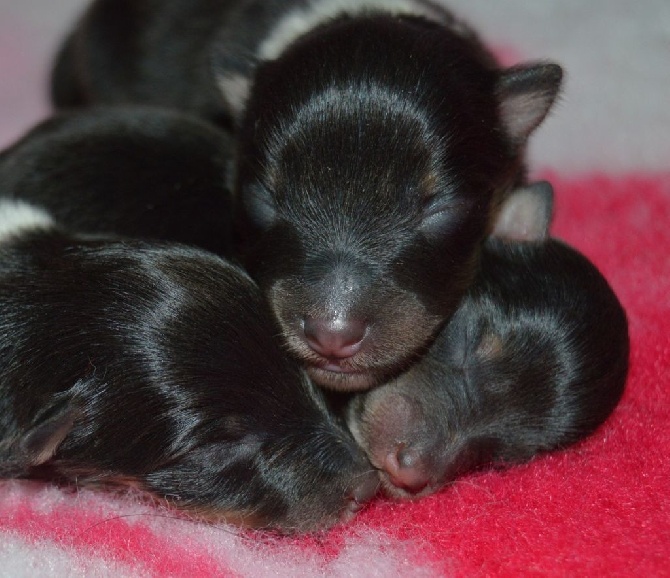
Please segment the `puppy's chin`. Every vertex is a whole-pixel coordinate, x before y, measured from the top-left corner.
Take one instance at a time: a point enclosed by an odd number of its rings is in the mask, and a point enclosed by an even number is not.
[[[336,391],[349,392],[365,391],[380,383],[383,375],[368,371],[354,371],[352,372],[339,370],[335,371],[316,366],[312,366],[307,368],[308,375],[315,383],[322,387]]]
[[[396,485],[392,482],[390,477],[385,471],[381,470],[379,473],[381,489],[384,495],[394,500],[403,501],[417,500],[432,494],[439,490],[441,487],[439,484],[429,483],[418,491],[410,491]]]

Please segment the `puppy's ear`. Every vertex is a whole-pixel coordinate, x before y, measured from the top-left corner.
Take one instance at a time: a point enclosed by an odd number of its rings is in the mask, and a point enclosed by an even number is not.
[[[235,121],[239,121],[245,109],[249,95],[253,76],[258,63],[257,57],[240,47],[221,42],[215,48],[212,54],[212,66],[216,85],[225,103],[229,109]]]
[[[498,81],[497,89],[501,119],[509,137],[515,145],[519,146],[523,145],[529,136],[545,118],[556,99],[560,90],[563,74],[562,68],[554,63],[537,63],[514,66],[503,71]]]
[[[491,236],[512,241],[542,241],[548,237],[553,211],[553,188],[547,181],[538,181],[513,191],[504,199],[494,222]]]
[[[49,460],[69,433],[74,425],[78,412],[69,402],[49,412],[38,420],[36,424],[23,436],[19,443],[19,451],[27,466],[38,466]]]

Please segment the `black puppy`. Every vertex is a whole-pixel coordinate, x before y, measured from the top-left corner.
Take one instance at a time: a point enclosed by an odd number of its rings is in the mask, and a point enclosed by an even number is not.
[[[231,255],[232,201],[229,185],[229,166],[233,153],[233,144],[230,135],[190,115],[149,107],[119,107],[85,110],[70,114],[61,114],[40,124],[0,155],[0,180],[3,195],[35,203],[47,209],[59,223],[72,230],[94,234],[111,234],[171,241],[195,245],[223,255]]]
[[[170,104],[237,125],[239,138],[235,191],[238,200],[236,217],[245,263],[269,298],[293,353],[308,364],[311,377],[325,387],[348,390],[366,389],[406,367],[450,316],[476,272],[479,250],[500,199],[524,180],[523,154],[527,138],[546,115],[559,90],[562,69],[554,64],[535,64],[500,70],[472,32],[447,12],[425,0],[317,0],[212,2],[203,0],[97,0],[64,46],[54,72],[54,100],[61,106],[130,101]]]
[[[586,437],[608,417],[622,395],[627,372],[629,346],[626,316],[614,293],[597,269],[578,252],[557,240],[541,240],[549,212],[542,208],[542,198],[528,190],[507,202],[493,237],[487,242],[483,255],[481,272],[455,315],[436,340],[425,358],[396,380],[369,393],[356,396],[348,408],[348,419],[355,436],[381,474],[383,487],[395,497],[421,496],[435,491],[463,473],[486,466],[525,461],[540,452],[562,448]]]
[[[6,477],[45,477],[84,484],[130,484],[204,517],[289,531],[317,530],[352,515],[376,490],[377,478],[349,433],[325,410],[323,400],[294,361],[283,352],[277,338],[279,331],[258,287],[242,270],[213,255],[187,246],[73,236],[56,227],[49,213],[22,202],[4,200],[0,202],[0,474]]]

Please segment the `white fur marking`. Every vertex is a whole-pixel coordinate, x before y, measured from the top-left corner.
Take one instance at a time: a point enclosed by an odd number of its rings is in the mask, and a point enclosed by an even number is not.
[[[307,7],[293,10],[280,19],[259,47],[258,56],[260,60],[274,60],[295,40],[309,31],[333,18],[343,15],[358,15],[370,12],[377,12],[393,15],[407,15],[422,16],[440,22],[445,19],[445,13],[438,8],[419,0],[313,0]]]
[[[219,89],[224,96],[228,104],[232,109],[234,114],[238,116],[243,112],[250,91],[251,79],[240,74],[224,74],[218,76],[216,80]]]
[[[2,200],[0,203],[0,243],[20,234],[27,230],[36,229],[48,229],[54,227],[55,223],[51,217],[46,211],[22,201],[8,200]]]

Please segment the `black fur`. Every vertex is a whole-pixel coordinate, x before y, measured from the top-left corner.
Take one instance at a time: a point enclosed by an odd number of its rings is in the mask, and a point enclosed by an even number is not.
[[[236,221],[245,243],[246,265],[268,295],[293,352],[310,366],[310,376],[324,387],[353,390],[367,388],[405,368],[453,312],[476,271],[481,241],[488,233],[497,203],[523,179],[521,151],[509,136],[499,115],[500,73],[490,65],[478,44],[421,19],[378,17],[339,20],[298,40],[279,59],[260,65],[239,137]]]
[[[230,119],[222,106],[220,94],[213,81],[211,47],[227,14],[237,3],[223,0],[96,0],[82,17],[77,28],[64,43],[56,59],[51,82],[52,101],[61,109],[101,104],[120,104],[141,103],[187,110],[229,126]]]
[[[310,366],[310,375],[322,385],[337,389],[365,389],[399,372],[410,363],[452,313],[476,271],[479,249],[500,198],[524,180],[523,154],[527,137],[544,118],[559,90],[562,69],[550,63],[500,70],[472,32],[446,12],[426,0],[409,0],[407,5],[421,17],[395,15],[383,7],[317,22],[267,61],[260,48],[283,15],[310,4],[304,1],[239,0],[230,2],[178,0],[97,0],[64,46],[53,75],[54,99],[60,106],[132,101],[166,104],[190,110],[238,129],[239,139],[236,185],[237,221],[245,262],[269,298],[293,353]]]
[[[69,114],[61,114],[42,123],[0,155],[0,193],[6,198],[15,198],[34,203],[45,208],[62,224],[72,230],[94,234],[112,234],[149,239],[166,240],[199,246],[222,255],[231,255],[232,201],[229,186],[229,175],[233,144],[229,135],[194,117],[176,112],[146,107],[120,107],[86,110]]]
[[[55,228],[35,228],[0,238],[0,473],[6,477],[45,477],[84,484],[119,484],[136,486],[200,516],[289,531],[317,530],[349,516],[375,491],[377,480],[353,439],[325,410],[322,398],[293,360],[285,355],[277,341],[278,330],[259,289],[243,271],[214,255],[184,246],[73,236]]]
[[[384,488],[395,497],[427,495],[472,469],[528,460],[538,453],[569,446],[591,433],[609,416],[622,394],[627,374],[629,343],[625,313],[605,279],[583,255],[557,240],[535,243],[514,243],[492,238],[484,249],[480,275],[447,327],[442,331],[424,359],[392,383],[355,398],[348,409],[351,429],[375,466],[380,469]]]

